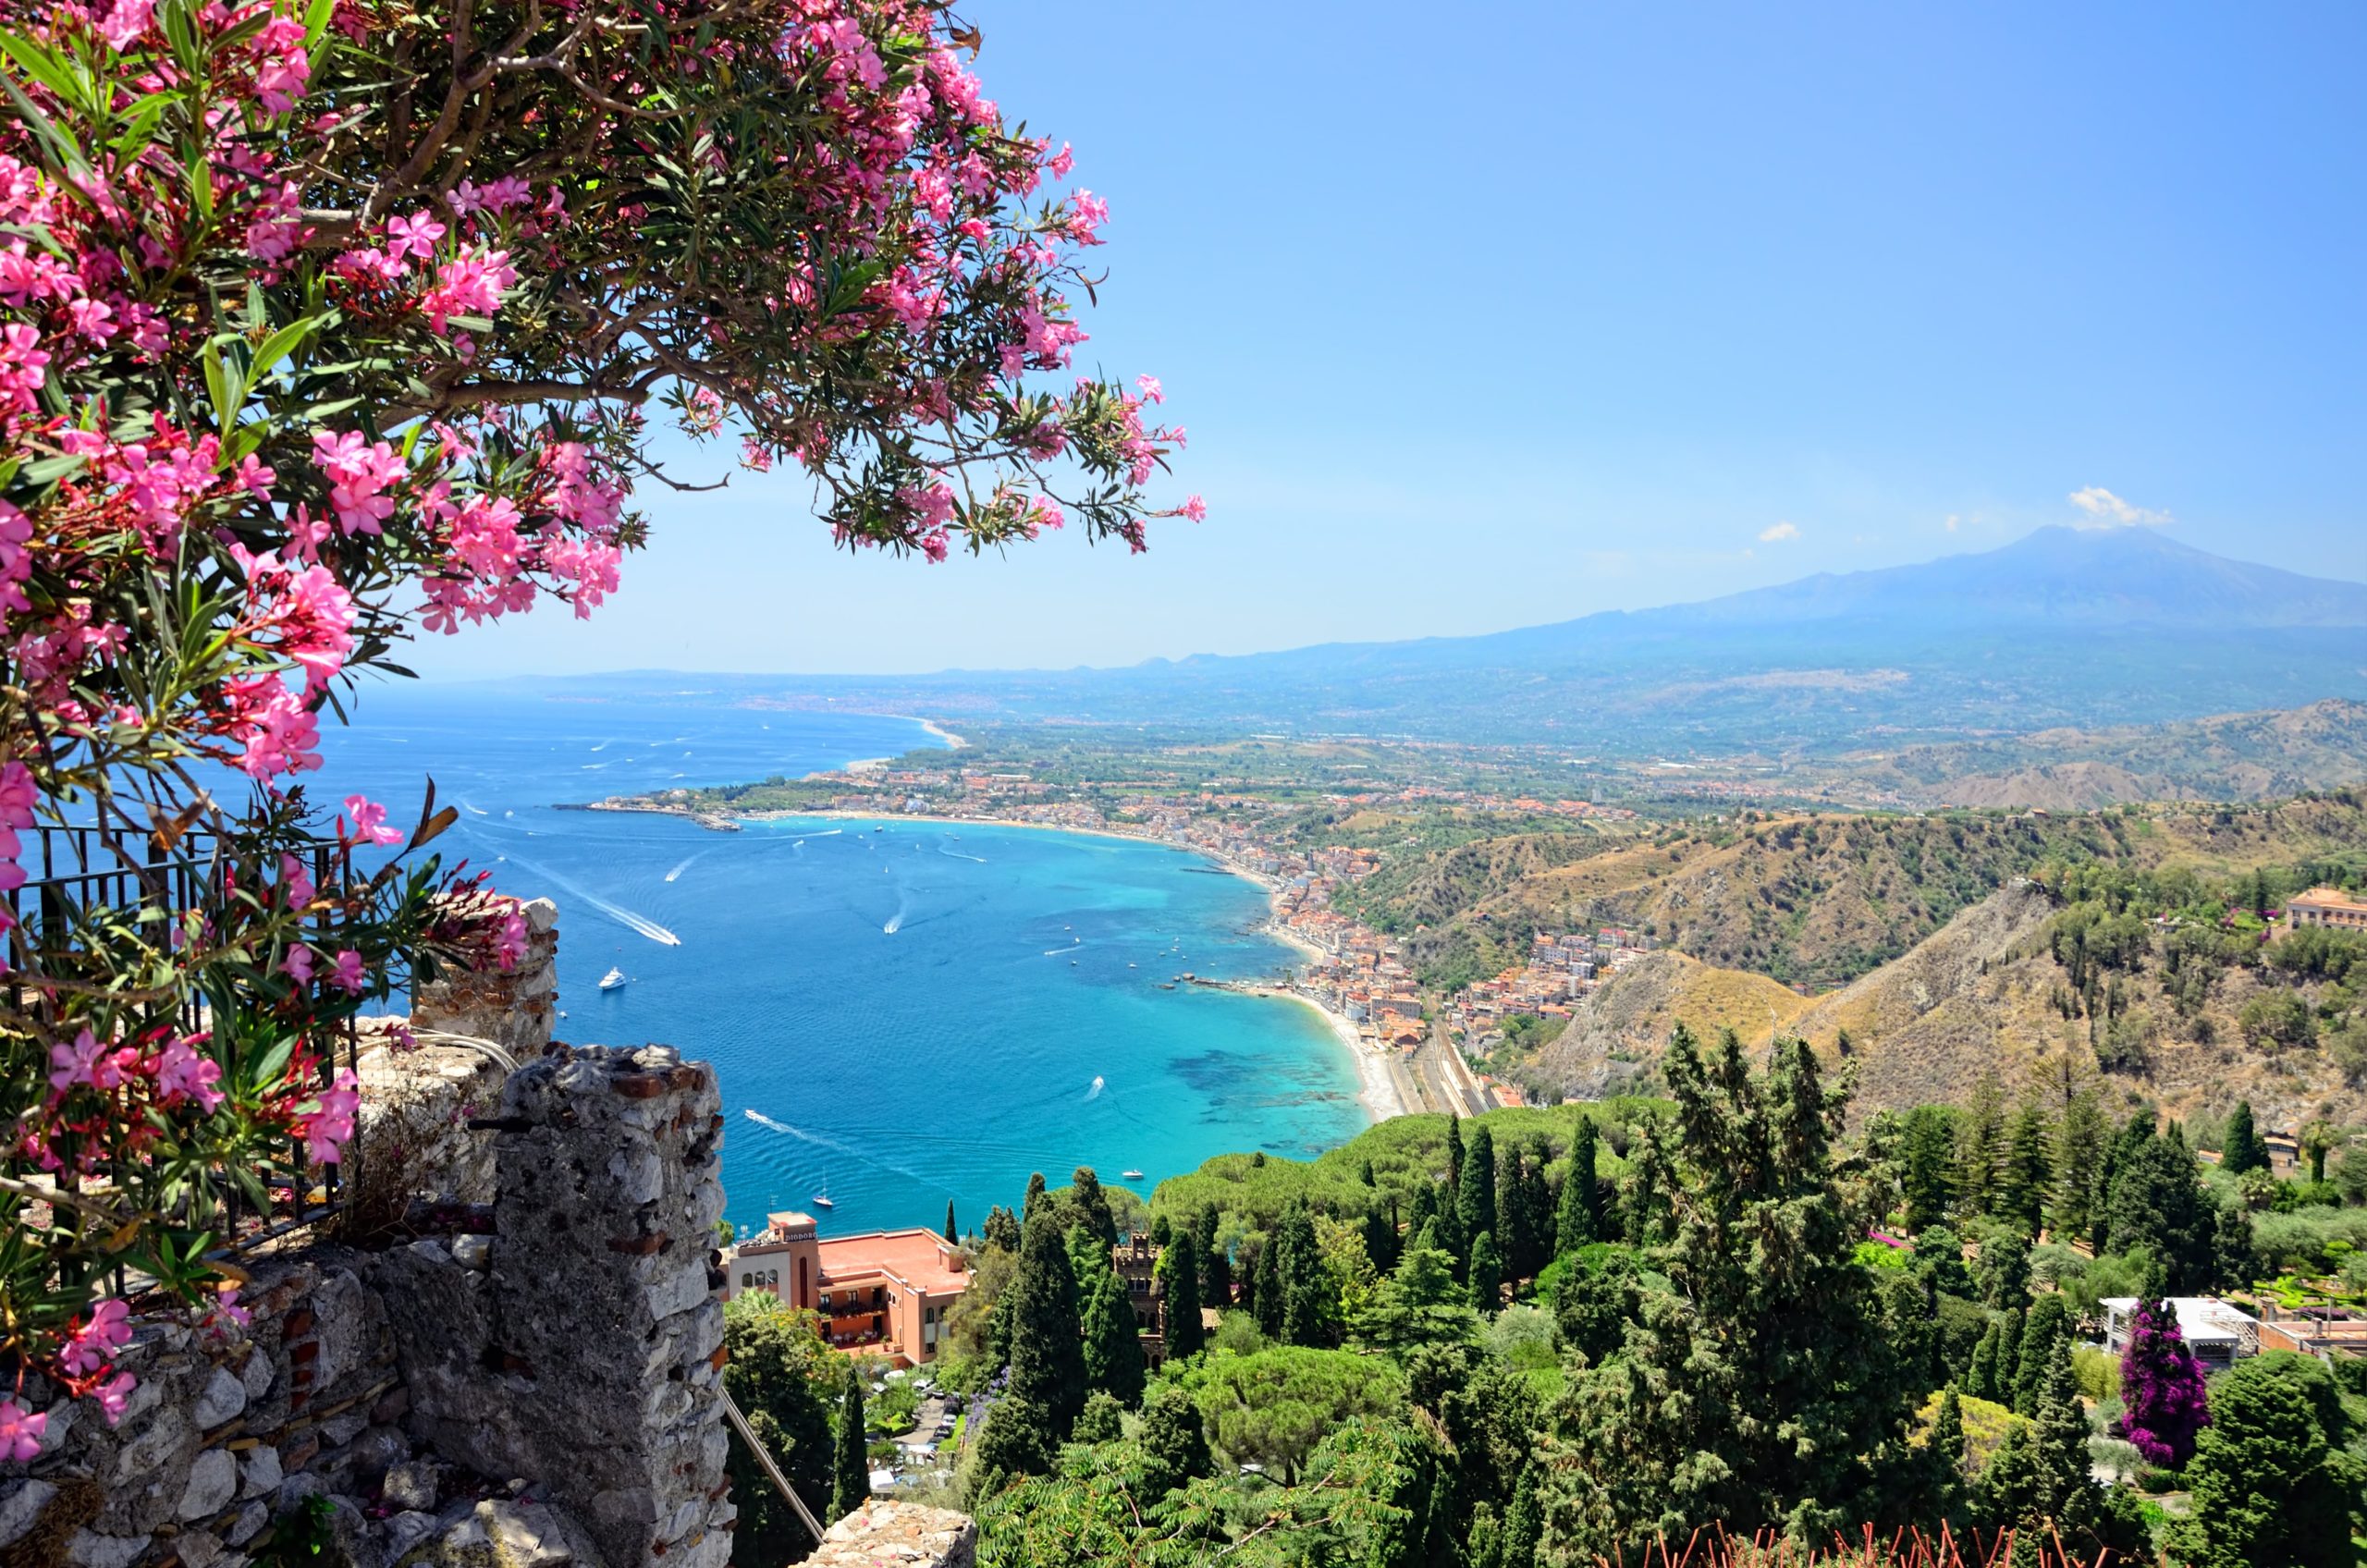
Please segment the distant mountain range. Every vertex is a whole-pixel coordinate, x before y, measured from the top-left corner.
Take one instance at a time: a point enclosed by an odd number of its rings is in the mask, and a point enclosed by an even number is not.
[[[1343,732],[1482,741],[1546,741],[1608,756],[1761,753],[1773,760],[2070,729],[2146,726],[2367,696],[2367,583],[2311,577],[2214,556],[2140,528],[2092,533],[2049,527],[1996,550],[1879,570],[1818,576],[1715,599],[1470,637],[1321,645],[1283,652],[1059,671],[960,671],[914,678],[731,678],[747,688],[982,721],[1063,721],[1318,733]]]

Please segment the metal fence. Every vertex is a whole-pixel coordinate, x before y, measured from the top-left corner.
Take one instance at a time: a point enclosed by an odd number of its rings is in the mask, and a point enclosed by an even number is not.
[[[95,911],[157,915],[160,940],[172,919],[218,905],[225,866],[218,840],[200,829],[183,833],[167,851],[153,836],[109,834],[92,827],[41,826],[20,831],[25,883],[0,895],[8,913],[6,997],[15,1014],[38,1020],[47,1009],[37,980],[72,954],[78,933]],[[290,1137],[277,1152],[282,1178],[266,1185],[272,1201],[258,1209],[234,1182],[221,1185],[224,1200],[214,1214],[183,1216],[185,1223],[215,1232],[218,1256],[236,1255],[317,1225],[337,1214],[357,1172],[362,1139],[349,1140],[339,1163],[316,1165],[308,1159],[302,1140]],[[349,1017],[328,1040],[319,1041],[321,1086],[327,1087],[340,1068],[359,1071],[359,1034]],[[335,840],[314,840],[308,857],[314,883],[325,888],[342,886],[352,874],[349,848]],[[211,1023],[203,999],[192,994],[177,1004],[174,1022],[185,1034],[207,1030]],[[84,1182],[68,1170],[56,1177],[67,1192],[95,1186],[112,1174],[102,1169],[95,1182]],[[13,1158],[6,1168],[21,1181],[34,1174]],[[320,929],[325,943],[329,934],[325,917]]]

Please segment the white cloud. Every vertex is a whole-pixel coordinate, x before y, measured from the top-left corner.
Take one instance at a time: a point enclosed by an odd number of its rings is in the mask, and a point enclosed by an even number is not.
[[[2090,486],[2072,492],[2067,499],[2086,516],[2073,526],[2085,530],[2106,530],[2135,526],[2156,526],[2169,523],[2172,520],[2168,513],[2137,506],[2099,486]]]
[[[1944,524],[1946,531],[1952,533],[1957,532],[1960,526],[1961,519],[1958,514],[1948,514]]]
[[[1799,530],[1790,521],[1780,521],[1758,533],[1758,539],[1764,543],[1777,543],[1794,540],[1799,538]]]

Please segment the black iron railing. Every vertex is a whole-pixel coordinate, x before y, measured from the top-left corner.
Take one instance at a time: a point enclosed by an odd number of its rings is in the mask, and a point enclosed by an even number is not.
[[[44,825],[20,831],[25,883],[0,895],[9,915],[6,995],[15,1016],[38,1022],[49,1009],[41,976],[70,967],[72,952],[96,913],[153,919],[158,943],[168,942],[173,921],[219,905],[225,865],[218,839],[201,829],[184,832],[167,849],[153,836],[112,834],[93,827]],[[320,1224],[340,1212],[362,1153],[359,1136],[348,1141],[337,1163],[312,1162],[301,1139],[290,1137],[277,1149],[267,1203],[258,1208],[236,1182],[220,1183],[221,1200],[214,1214],[180,1216],[181,1222],[214,1231],[223,1255],[240,1253]],[[350,1017],[315,1046],[321,1056],[319,1086],[328,1087],[340,1069],[359,1071],[359,1035]],[[315,885],[331,889],[350,880],[349,848],[335,840],[315,840],[305,855]],[[174,1008],[175,1024],[187,1034],[212,1027],[204,999],[192,992]],[[112,1172],[104,1169],[86,1179],[63,1171],[58,1178],[67,1192],[99,1192],[111,1183]],[[23,1160],[9,1159],[4,1168],[19,1181],[34,1176]],[[333,932],[325,914],[318,928],[321,948],[332,946]]]

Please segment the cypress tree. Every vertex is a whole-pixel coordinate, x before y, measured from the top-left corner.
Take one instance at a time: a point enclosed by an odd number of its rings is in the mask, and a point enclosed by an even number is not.
[[[1970,1365],[1965,1376],[1965,1393],[1970,1397],[1993,1402],[1998,1400],[1998,1363],[2002,1326],[1997,1320],[1992,1320],[1976,1345]]]
[[[1277,1233],[1268,1235],[1260,1248],[1257,1263],[1254,1316],[1261,1333],[1270,1340],[1279,1341],[1283,1339],[1285,1294],[1281,1270],[1281,1249]]]
[[[1537,1568],[1537,1555],[1542,1534],[1542,1509],[1539,1494],[1537,1466],[1533,1464],[1523,1464],[1501,1529],[1501,1568]]]
[[[1520,1222],[1520,1250],[1517,1256],[1507,1256],[1518,1278],[1529,1279],[1540,1272],[1555,1254],[1556,1224],[1546,1170],[1551,1153],[1541,1138],[1536,1141],[1520,1162],[1516,1208]]]
[[[1472,1244],[1467,1294],[1474,1309],[1486,1317],[1493,1317],[1502,1307],[1502,1257],[1491,1232],[1482,1231]]]
[[[1596,1183],[1597,1133],[1592,1118],[1580,1114],[1574,1130],[1567,1167],[1557,1208],[1555,1249],[1558,1255],[1566,1255],[1599,1239],[1600,1201]]]
[[[1496,1232],[1501,1229],[1497,1210],[1497,1170],[1491,1133],[1484,1122],[1476,1127],[1464,1159],[1457,1188],[1456,1214],[1464,1234],[1475,1247],[1478,1237],[1484,1232]]]
[[[870,1495],[864,1393],[860,1377],[852,1359],[847,1366],[835,1444],[831,1504],[831,1518],[840,1518],[861,1507]]]
[[[1079,1307],[1070,1254],[1055,1218],[1041,1212],[1025,1226],[1019,1268],[1004,1297],[1012,1311],[1009,1391],[1035,1413],[1041,1423],[1038,1447],[1048,1454],[1065,1439],[1087,1392],[1080,1335]]]
[[[2223,1170],[2237,1175],[2254,1170],[2266,1170],[2270,1169],[2270,1157],[2264,1142],[2257,1133],[2252,1110],[2248,1101],[2238,1101],[2229,1117],[2223,1141],[2220,1164]]]
[[[1129,1408],[1140,1403],[1145,1382],[1145,1367],[1134,1311],[1125,1287],[1113,1271],[1105,1269],[1096,1281],[1085,1316],[1083,1350],[1086,1380],[1092,1388],[1106,1391]]]
[[[2124,1161],[2116,1173],[2106,1210],[2110,1249],[2120,1253],[2141,1244],[2149,1249],[2165,1271],[2167,1294],[2193,1294],[2207,1288],[2213,1272],[2215,1209],[2201,1186],[2199,1170],[2176,1126],[2158,1136],[2147,1136]]]
[[[1384,1275],[1394,1270],[1398,1237],[1388,1215],[1377,1207],[1367,1212],[1363,1227],[1363,1238],[1366,1251],[1377,1273]]]
[[[1194,1251],[1199,1266],[1199,1303],[1222,1308],[1230,1305],[1232,1293],[1231,1259],[1217,1239],[1221,1217],[1213,1202],[1202,1205],[1193,1228]]]
[[[1957,1527],[1963,1523],[1967,1489],[1965,1469],[1967,1440],[1957,1390],[1952,1386],[1944,1390],[1926,1452],[1930,1470],[1926,1484],[1928,1518]]]
[[[1995,1401],[2011,1406],[2018,1384],[2021,1341],[2024,1327],[2024,1313],[2018,1308],[2007,1311],[1999,1331]]]
[[[1166,1347],[1170,1359],[1181,1359],[1199,1353],[1205,1342],[1199,1291],[1202,1271],[1197,1261],[1196,1242],[1188,1232],[1178,1231],[1159,1261]]]
[[[1314,1225],[1303,1203],[1294,1200],[1283,1214],[1275,1245],[1282,1294],[1281,1338],[1290,1345],[1322,1346],[1331,1342],[1331,1320],[1337,1316],[1329,1277],[1322,1261]]]
[[[1073,1171],[1073,1200],[1083,1212],[1084,1221],[1105,1244],[1114,1246],[1117,1241],[1115,1224],[1106,1194],[1093,1168],[1080,1166]]]
[[[2062,1294],[2051,1292],[2038,1296],[2025,1316],[2010,1403],[2017,1415],[2034,1417],[2045,1391],[2058,1348],[2067,1348],[2071,1334],[2070,1315]]]
[[[1376,1186],[1376,1175],[1371,1160],[1367,1158],[1360,1161],[1359,1177],[1361,1184],[1369,1189]]]
[[[983,1241],[988,1249],[1000,1248],[1016,1254],[1022,1246],[1022,1231],[1018,1218],[1008,1207],[999,1205],[991,1207],[983,1230]]]
[[[1626,1173],[1620,1186],[1619,1202],[1622,1229],[1628,1243],[1640,1247],[1659,1246],[1668,1241],[1671,1217],[1668,1164],[1656,1120],[1644,1119],[1637,1126]]]
[[[1460,1218],[1456,1193],[1452,1187],[1441,1187],[1437,1195],[1435,1218],[1435,1232],[1439,1247],[1449,1255],[1457,1280],[1465,1279],[1471,1234],[1465,1228]]]
[[[959,1245],[961,1240],[961,1235],[956,1221],[954,1202],[949,1198],[943,1231],[945,1241],[950,1244]]]
[[[1047,1183],[1042,1173],[1038,1171],[1031,1173],[1026,1188],[1020,1217],[1023,1229],[1042,1211],[1048,1194]]]
[[[1460,1119],[1450,1114],[1445,1141],[1448,1162],[1446,1187],[1450,1194],[1459,1191],[1466,1152],[1460,1127]]]

